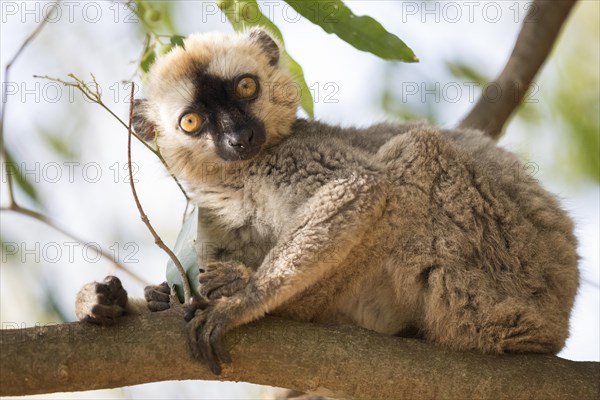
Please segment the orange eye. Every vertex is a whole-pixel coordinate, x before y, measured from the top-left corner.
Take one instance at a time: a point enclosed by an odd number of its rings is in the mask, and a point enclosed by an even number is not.
[[[238,80],[235,88],[237,96],[242,99],[248,99],[256,95],[258,88],[258,84],[256,80],[250,76],[246,76]]]
[[[182,130],[187,133],[192,133],[198,130],[201,126],[203,121],[200,115],[196,113],[187,113],[180,118],[179,125]]]

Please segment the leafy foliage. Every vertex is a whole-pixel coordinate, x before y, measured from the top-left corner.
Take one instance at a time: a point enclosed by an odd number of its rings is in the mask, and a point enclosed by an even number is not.
[[[261,12],[256,0],[221,0],[218,4],[236,31],[241,31],[250,27],[257,26],[263,27],[276,37],[282,45],[284,42],[281,32],[273,22],[271,21]],[[300,102],[302,107],[311,118],[314,117],[314,107],[312,95],[305,80],[302,67],[284,50],[282,52],[282,58],[286,60],[292,73],[300,87]]]
[[[491,81],[491,77],[483,74],[483,73],[472,66],[464,62],[458,61],[450,61],[446,63],[446,67],[449,73],[456,78],[461,79],[465,79],[471,82],[477,83],[479,85],[483,85]]]
[[[578,23],[564,33],[563,44],[556,53],[558,68],[564,75],[558,79],[554,91],[550,94],[551,108],[548,119],[559,118],[562,145],[558,150],[556,170],[570,180],[590,180],[596,184],[600,183],[600,51],[596,41],[590,39],[600,37],[600,15],[597,2],[582,2],[578,11],[581,16]]]
[[[72,138],[66,138],[61,135],[56,133],[46,132],[42,129],[40,129],[40,137],[43,142],[57,155],[61,157],[62,159],[71,161],[77,159],[77,155],[73,148],[72,142],[75,140]]]
[[[399,38],[386,30],[379,22],[368,16],[357,16],[340,0],[321,1],[317,0],[304,1],[288,0],[288,4],[301,15],[327,32],[335,34],[340,38],[359,50],[369,52],[383,59],[416,63],[418,59],[410,48]],[[157,53],[163,54],[171,50],[173,46],[183,46],[184,36],[173,34],[174,30],[168,10],[158,10],[155,3],[142,0],[137,0],[134,9],[148,35],[146,43],[140,62],[141,74],[146,74],[156,59]],[[218,5],[236,31],[240,31],[257,25],[271,32],[284,45],[284,41],[280,30],[269,18],[262,13],[256,0],[219,0]],[[310,118],[314,118],[314,101],[300,64],[283,48],[282,55],[299,86],[300,104]],[[165,27],[170,33],[166,35],[157,34],[156,29],[164,19]],[[163,37],[169,37],[169,43],[163,43]]]
[[[340,0],[285,0],[289,5],[301,15],[313,23],[321,27],[325,32],[334,34],[357,49],[371,53],[383,59],[408,62],[418,62],[418,59],[410,48],[400,39],[395,35],[387,31],[379,22],[368,16],[357,16]]]
[[[183,36],[174,34],[175,30],[173,21],[171,15],[171,5],[166,2],[152,2],[139,0],[129,5],[139,20],[141,25],[146,33],[146,39],[141,58],[140,56],[139,68],[143,75],[147,74],[150,68],[156,60],[157,54],[162,54],[166,53],[176,46],[183,45]],[[158,33],[158,30],[167,32],[166,34]],[[169,43],[164,42],[165,38],[169,40]]]
[[[141,59],[140,63],[140,67],[141,71],[145,74],[149,72],[150,67],[152,66],[156,59],[156,52],[154,48],[154,47],[148,49]]]
[[[586,79],[579,79],[572,76],[573,80],[568,84],[561,84],[558,88],[553,100],[555,112],[562,118],[565,145],[561,150],[561,156],[559,168],[566,171],[572,176],[584,176],[600,184],[600,102],[597,95],[588,90],[590,81]]]
[[[11,153],[6,148],[6,155],[5,166],[7,169],[8,175],[13,178],[16,184],[28,198],[38,205],[41,205],[40,198],[38,193],[34,186],[29,182],[23,174],[19,165],[14,159]]]

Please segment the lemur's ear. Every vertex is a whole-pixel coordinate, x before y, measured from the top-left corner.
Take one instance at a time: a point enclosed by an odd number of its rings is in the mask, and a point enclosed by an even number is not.
[[[269,65],[274,66],[278,64],[280,56],[280,51],[279,46],[273,37],[265,30],[261,28],[254,28],[249,31],[249,38],[260,46],[261,48],[269,58]]]
[[[133,117],[132,122],[135,133],[143,139],[147,141],[153,141],[155,137],[155,131],[156,127],[154,123],[149,120],[146,115],[147,109],[147,99],[135,99],[133,109]]]

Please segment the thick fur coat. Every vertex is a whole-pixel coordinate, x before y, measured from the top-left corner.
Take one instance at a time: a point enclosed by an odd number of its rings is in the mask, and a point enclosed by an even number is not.
[[[501,149],[480,131],[442,130],[425,125],[382,124],[363,129],[336,127],[296,118],[297,98],[290,98],[287,88],[294,83],[274,41],[265,31],[255,30],[239,34],[193,35],[180,47],[163,57],[151,70],[145,92],[148,97],[136,104],[136,133],[156,141],[172,173],[187,184],[200,215],[197,245],[200,268],[200,292],[206,297],[190,315],[190,334],[193,352],[219,372],[219,361],[227,358],[220,346],[220,338],[226,331],[270,313],[304,321],[349,323],[387,334],[415,334],[447,348],[495,353],[512,352],[559,352],[568,336],[569,317],[578,285],[576,243],[572,223],[553,196],[544,190],[513,155]],[[257,97],[247,101],[227,93],[242,74],[250,74],[260,87]],[[245,137],[247,149],[228,140],[245,118],[257,127]],[[181,131],[180,115],[199,114],[203,128],[192,134]],[[80,318],[98,322],[107,321],[106,315],[94,315],[89,300],[77,304]],[[149,301],[166,300],[165,295],[149,289]],[[113,312],[119,316],[127,308],[122,305]],[[257,136],[264,135],[264,142],[252,144]],[[218,154],[234,154],[227,160]]]

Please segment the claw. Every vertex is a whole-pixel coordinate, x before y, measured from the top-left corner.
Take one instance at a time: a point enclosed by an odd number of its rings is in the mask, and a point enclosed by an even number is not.
[[[109,275],[103,280],[103,283],[107,284],[110,288],[116,291],[122,288],[122,284],[120,280],[120,279],[115,276]]]
[[[221,367],[217,361],[212,361],[214,362],[210,363],[211,371],[216,375],[220,375],[222,371]]]
[[[215,354],[216,358],[222,362],[228,364],[232,362],[231,357],[228,351],[223,348],[222,339],[222,332],[221,328],[215,328],[212,333],[210,337],[210,344]]]
[[[232,322],[230,317],[231,309],[230,299],[224,299],[210,302],[203,297],[194,297],[190,305],[186,306],[185,315],[187,322],[188,340],[193,357],[200,360],[206,364],[215,375],[221,374],[222,370],[221,363],[231,363],[231,358],[228,352],[224,348],[222,339],[224,334],[233,327]]]
[[[162,311],[166,310],[170,308],[170,304],[167,302],[163,302],[151,300],[152,301],[148,301],[148,307],[150,310],[155,312]]]
[[[208,365],[213,373],[216,375],[220,375],[221,371],[221,367],[220,366],[219,361],[216,357],[210,344],[209,339],[210,333],[204,334],[199,343],[199,349],[202,354],[205,361]]]
[[[188,339],[193,357],[205,363],[215,375],[221,374],[222,370],[220,363],[222,359],[230,363],[230,357],[221,349],[220,332],[222,331],[220,327],[215,327],[210,320],[210,313],[209,309],[196,309],[195,314],[192,319],[188,322]]]
[[[199,338],[198,336],[204,323],[204,319],[202,315],[198,315],[188,323],[188,340],[193,357],[202,361],[204,360],[202,354],[200,350],[199,342]]]
[[[191,298],[191,303],[184,306],[185,313],[184,318],[186,322],[190,322],[194,317],[197,310],[205,310],[209,304],[207,300],[201,297],[195,296]]]
[[[184,309],[185,311],[184,316],[184,320],[187,322],[189,322],[194,318],[195,314],[195,310],[190,308],[187,306],[186,305]]]
[[[110,289],[108,285],[104,283],[100,283],[95,286],[95,293],[98,294],[99,297],[108,295],[110,293]]]
[[[144,296],[146,300],[147,304],[149,310],[153,312],[162,311],[170,308],[170,289],[166,281],[158,285],[149,285],[144,288]]]
[[[166,303],[169,301],[169,289],[165,290],[160,286],[155,287],[153,286],[147,286],[144,290],[144,294],[147,301],[156,301]]]

